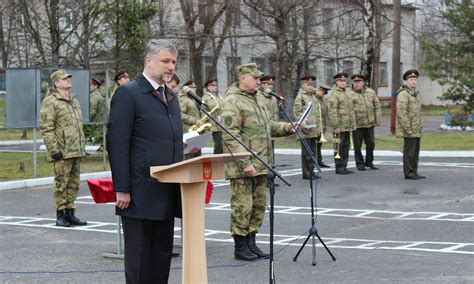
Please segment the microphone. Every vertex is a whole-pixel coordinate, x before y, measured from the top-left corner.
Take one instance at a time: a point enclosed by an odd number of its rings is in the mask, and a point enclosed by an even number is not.
[[[185,87],[182,87],[182,91],[194,99],[199,105],[203,105],[207,107],[208,107],[206,103],[196,94],[187,86],[183,86]]]
[[[276,98],[280,101],[283,100],[281,101],[285,101],[285,98],[276,94],[276,93],[271,90],[266,90],[265,92],[270,95]]]

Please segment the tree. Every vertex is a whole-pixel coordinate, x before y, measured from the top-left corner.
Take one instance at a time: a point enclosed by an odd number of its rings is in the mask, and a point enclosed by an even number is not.
[[[471,0],[445,0],[444,3],[446,10],[441,14],[446,26],[450,28],[444,33],[438,34],[438,38],[432,36],[422,38],[420,44],[423,54],[421,66],[433,80],[437,80],[440,84],[450,86],[447,91],[443,94],[443,98],[455,102],[464,102],[463,110],[468,113],[472,112],[474,105],[474,99],[472,95],[474,91],[474,6]]]

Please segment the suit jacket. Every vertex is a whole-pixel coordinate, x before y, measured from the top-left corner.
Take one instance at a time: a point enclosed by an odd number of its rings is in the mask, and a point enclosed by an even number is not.
[[[166,104],[143,75],[139,75],[136,80],[130,82],[118,88],[111,102],[111,109],[108,123],[107,146],[115,192],[130,192],[132,201],[127,209],[116,208],[116,214],[133,218],[155,220],[166,220],[181,216],[181,201],[179,184],[160,183],[150,176],[150,166],[169,165],[183,160],[182,128],[179,103],[176,95],[167,86],[165,92],[167,99]]]

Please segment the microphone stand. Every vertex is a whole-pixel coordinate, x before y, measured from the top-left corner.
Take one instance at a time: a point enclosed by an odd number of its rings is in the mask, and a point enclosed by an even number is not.
[[[302,143],[309,156],[305,162],[309,165],[308,167],[310,171],[310,183],[311,225],[308,235],[304,242],[297,253],[293,259],[296,262],[299,255],[303,249],[310,238],[312,238],[312,265],[315,266],[316,264],[316,243],[315,238],[316,236],[334,261],[337,260],[336,259],[319,235],[318,231],[316,227],[317,207],[315,211],[315,207],[317,198],[317,182],[315,187],[313,187],[314,168],[317,167],[317,172],[315,178],[320,179],[321,175],[321,171],[315,156],[306,140],[302,137],[300,129],[295,129],[295,132]],[[279,105],[285,115],[286,119],[290,122],[292,122],[286,110],[283,105],[283,100],[279,99]]]
[[[269,283],[274,284],[275,282],[273,259],[274,226],[274,195],[275,191],[274,186],[274,180],[275,176],[277,177],[288,186],[292,186],[287,180],[282,177],[280,173],[273,168],[264,161],[251,149],[236,137],[216,119],[205,109],[203,103],[196,100],[198,107],[199,111],[204,113],[207,116],[229,135],[249,152],[269,170],[268,176],[270,196],[270,214],[269,218],[270,222],[270,241],[269,264]]]

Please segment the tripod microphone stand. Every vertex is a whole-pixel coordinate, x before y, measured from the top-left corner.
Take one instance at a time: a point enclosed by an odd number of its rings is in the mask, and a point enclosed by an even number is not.
[[[308,155],[305,162],[306,162],[310,171],[310,176],[309,183],[310,181],[311,217],[311,226],[307,237],[297,253],[293,259],[293,261],[297,261],[299,255],[303,249],[310,238],[312,238],[312,265],[315,266],[316,264],[316,243],[315,238],[317,238],[321,243],[334,261],[337,260],[336,259],[319,235],[318,231],[316,227],[316,217],[315,211],[317,192],[317,182],[315,187],[313,187],[313,181],[315,177],[318,181],[320,178],[321,171],[317,162],[314,154],[306,140],[302,137],[299,129],[295,129],[295,132],[300,140],[304,146],[304,149],[301,149],[307,151]],[[291,120],[287,112],[283,106],[282,100],[280,100],[279,104],[281,108],[284,113],[287,120],[291,122]],[[314,171],[316,165],[317,171],[315,175]]]
[[[276,176],[277,177],[288,186],[292,186],[287,180],[283,178],[279,172],[269,165],[264,161],[253,151],[246,145],[236,137],[216,119],[212,115],[211,113],[206,110],[201,102],[196,100],[198,107],[199,111],[203,112],[207,116],[214,122],[224,131],[228,134],[237,142],[242,146],[249,152],[269,170],[268,176],[270,196],[270,235],[270,241],[269,264],[269,283],[271,284],[275,283],[274,267],[273,262],[273,258],[274,220],[274,202],[275,184],[274,180]]]

